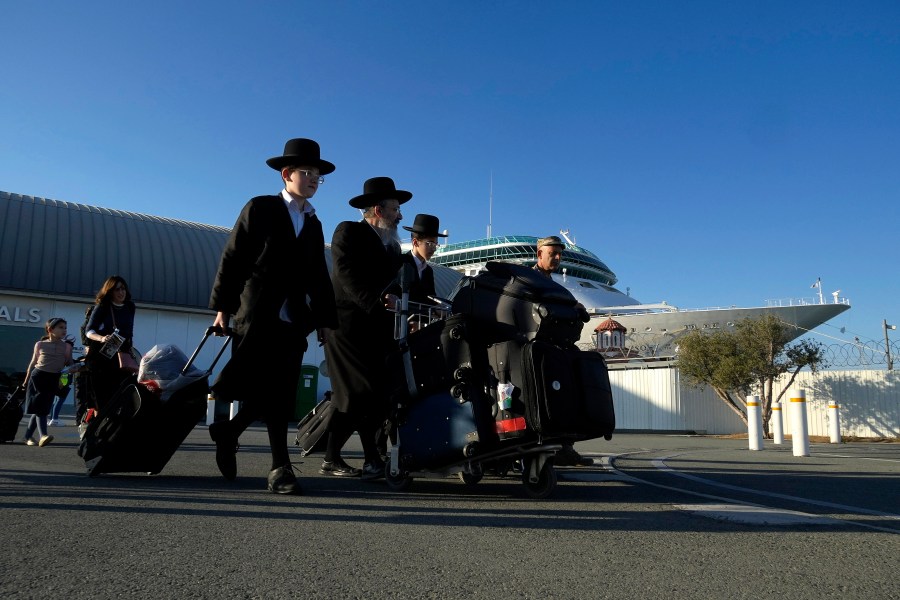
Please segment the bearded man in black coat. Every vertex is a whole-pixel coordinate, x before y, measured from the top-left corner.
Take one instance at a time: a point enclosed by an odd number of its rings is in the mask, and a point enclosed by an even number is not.
[[[283,155],[265,161],[270,167],[280,172],[285,187],[279,195],[254,197],[245,205],[223,250],[209,305],[217,314],[213,325],[224,331],[234,315],[232,356],[212,388],[217,399],[242,401],[241,409],[231,421],[213,423],[208,430],[217,447],[216,462],[224,477],[230,480],[236,477],[236,453],[239,435],[252,423],[261,418],[265,420],[272,454],[272,466],[268,478],[268,490],[281,494],[299,493],[300,489],[290,463],[287,442],[288,422],[295,398],[307,336],[316,328],[320,342],[326,339],[328,331],[337,325],[333,289],[325,261],[323,231],[310,200],[324,180],[322,176],[335,170],[334,164],[321,159],[319,145],[313,140],[298,138],[286,142]]]
[[[393,180],[387,177],[377,177],[365,181],[363,194],[350,200],[350,205],[364,211],[362,220],[341,222],[336,229],[331,242],[332,278],[338,316],[338,326],[329,339],[325,351],[333,391],[332,402],[337,410],[330,421],[326,455],[320,473],[335,476],[360,476],[360,470],[347,465],[340,456],[341,448],[355,429],[359,434],[365,457],[361,475],[366,480],[384,476],[384,464],[376,439],[376,432],[383,424],[389,412],[386,358],[397,346],[393,333],[395,296],[385,295],[386,289],[396,277],[401,263],[400,246],[397,227],[402,217],[400,206],[413,196],[410,192],[396,189]]]

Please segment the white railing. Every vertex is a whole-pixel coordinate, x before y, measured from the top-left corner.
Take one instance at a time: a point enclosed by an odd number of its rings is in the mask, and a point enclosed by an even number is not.
[[[803,306],[809,305],[832,304],[841,304],[849,306],[850,302],[848,298],[840,297],[834,298],[832,302],[820,302],[818,297],[806,297],[804,298],[797,298],[775,299],[766,300],[767,307]]]

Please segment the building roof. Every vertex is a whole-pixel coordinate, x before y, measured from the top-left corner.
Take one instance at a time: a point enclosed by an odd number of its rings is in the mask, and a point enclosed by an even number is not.
[[[116,274],[125,277],[136,303],[200,309],[206,309],[219,260],[230,229],[208,225],[0,191],[0,291],[12,291],[81,299],[90,302],[107,276]],[[447,268],[434,266],[436,291],[441,296],[447,296],[461,275]],[[326,262],[331,269],[330,246],[326,244]]]
[[[626,332],[628,329],[618,322],[611,318],[607,318],[607,319],[600,323],[594,330],[595,332],[608,331],[617,331]]]

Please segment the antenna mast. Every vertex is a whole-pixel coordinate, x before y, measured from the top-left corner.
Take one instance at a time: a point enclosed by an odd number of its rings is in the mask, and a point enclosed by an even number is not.
[[[571,231],[567,229],[565,230],[560,230],[560,233],[569,245],[576,245],[576,243],[573,238],[569,236],[570,232]]]
[[[489,202],[489,221],[487,229],[487,236],[488,238],[492,237],[492,209],[493,189],[492,168],[490,174]]]

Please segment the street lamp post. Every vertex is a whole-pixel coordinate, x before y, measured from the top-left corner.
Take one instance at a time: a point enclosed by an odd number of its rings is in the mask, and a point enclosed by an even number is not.
[[[885,318],[883,321],[883,326],[885,339],[885,343],[887,366],[887,370],[890,371],[893,369],[893,361],[891,357],[890,350],[890,344],[888,334],[888,330],[896,330],[896,326],[888,324]]]

